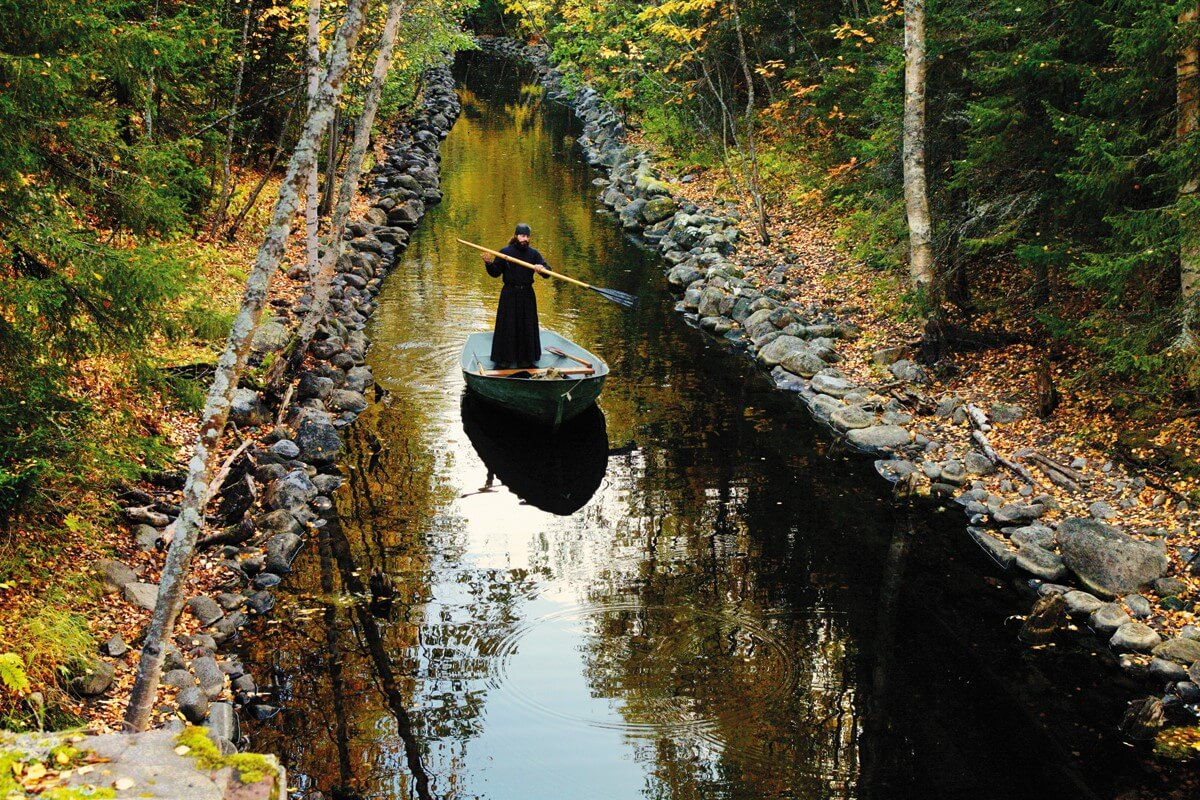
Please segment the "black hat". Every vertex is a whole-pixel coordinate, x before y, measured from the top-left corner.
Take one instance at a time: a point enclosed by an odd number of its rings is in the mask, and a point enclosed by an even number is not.
[[[516,226],[514,235],[524,235],[528,236],[531,235],[531,229],[529,225],[525,223],[518,223]]]

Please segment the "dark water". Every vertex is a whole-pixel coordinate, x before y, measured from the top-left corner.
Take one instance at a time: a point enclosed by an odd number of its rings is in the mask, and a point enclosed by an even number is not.
[[[1142,752],[1121,744],[1111,732],[1126,696],[1093,689],[1102,656],[1077,647],[1021,648],[1006,617],[1022,607],[963,539],[960,520],[896,512],[869,464],[837,453],[789,399],[773,391],[745,360],[725,353],[673,312],[657,265],[596,208],[594,179],[573,145],[574,123],[503,65],[476,58],[464,69],[464,112],[443,148],[444,203],[428,214],[386,287],[371,329],[371,364],[386,395],[354,425],[339,513],[285,584],[285,608],[248,644],[247,660],[283,699],[284,713],[250,731],[253,747],[282,753],[298,796],[393,798],[1110,798],[1130,787],[1157,785]],[[641,295],[644,304],[633,314],[566,283],[538,282],[541,322],[607,358],[613,372],[600,407],[557,436],[511,424],[465,400],[457,355],[468,332],[489,328],[499,286],[455,237],[501,246],[516,221],[527,221],[549,263],[586,280]],[[371,609],[360,601],[372,569],[392,575],[398,595],[390,610]]]

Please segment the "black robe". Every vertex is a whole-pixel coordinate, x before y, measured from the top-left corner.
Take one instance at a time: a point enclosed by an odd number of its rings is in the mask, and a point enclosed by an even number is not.
[[[494,277],[503,277],[503,285],[497,308],[491,358],[495,365],[510,364],[517,366],[531,366],[541,358],[541,350],[536,299],[533,287],[534,272],[528,268],[496,257],[490,264],[485,261],[488,274]],[[549,268],[541,254],[534,248],[511,243],[499,252],[517,259]]]

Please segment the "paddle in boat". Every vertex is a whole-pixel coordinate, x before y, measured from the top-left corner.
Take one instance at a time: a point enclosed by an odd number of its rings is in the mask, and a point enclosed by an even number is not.
[[[556,428],[561,424],[589,408],[599,396],[609,369],[604,361],[577,344],[549,330],[540,329],[542,355],[531,369],[496,369],[490,358],[493,332],[480,332],[469,335],[461,356],[461,365],[467,387],[482,399],[513,413]]]

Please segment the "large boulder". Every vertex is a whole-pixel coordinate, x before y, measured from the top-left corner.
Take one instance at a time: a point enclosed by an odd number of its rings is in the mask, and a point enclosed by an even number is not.
[[[1153,545],[1136,540],[1115,527],[1092,519],[1073,517],[1064,520],[1058,525],[1057,537],[1064,562],[1088,589],[1103,596],[1118,596],[1135,592],[1141,587],[1164,575],[1167,569],[1167,556],[1161,544]]]
[[[762,366],[770,368],[780,364],[791,356],[807,352],[807,344],[804,340],[797,337],[786,335],[781,335],[762,347],[758,354],[757,359]]]
[[[908,445],[911,441],[911,437],[907,429],[893,425],[876,425],[874,426],[850,430],[847,436],[848,440],[856,447],[873,452],[886,452],[898,447]]]
[[[325,464],[333,462],[341,455],[343,444],[327,412],[307,408],[300,416],[294,441],[301,449],[301,459],[312,464]]]

